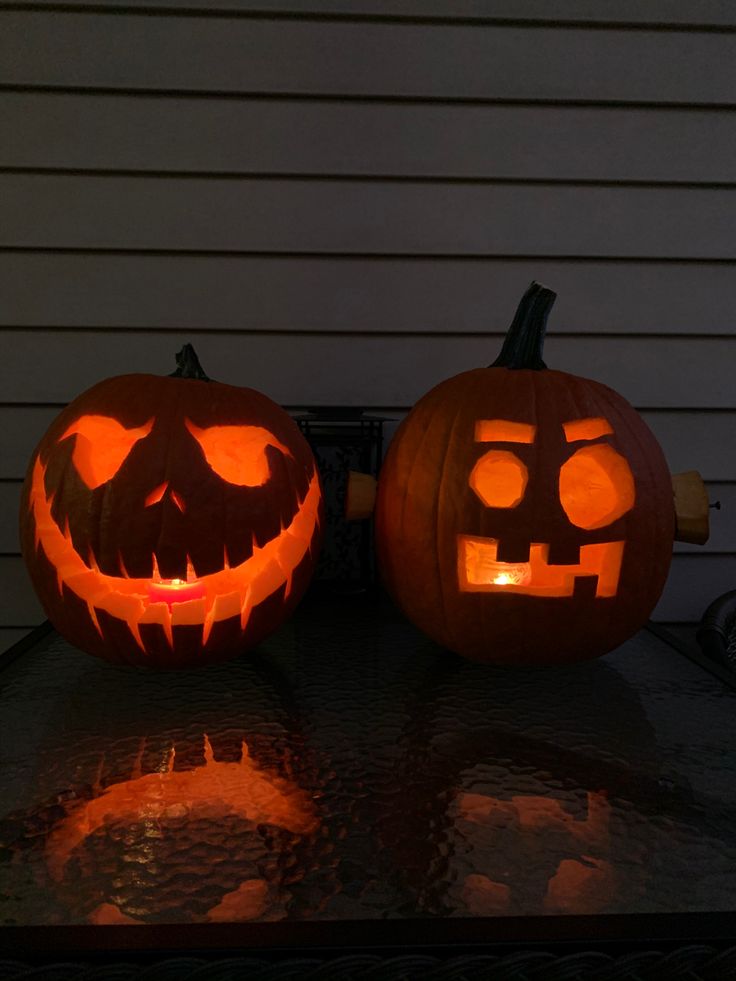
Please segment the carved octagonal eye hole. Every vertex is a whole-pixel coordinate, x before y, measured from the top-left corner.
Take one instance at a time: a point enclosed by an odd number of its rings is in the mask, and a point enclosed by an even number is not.
[[[602,443],[584,447],[576,451],[562,466],[559,479],[560,501],[571,523],[586,530],[601,528],[613,522],[631,509],[635,501],[635,488],[633,476],[625,458],[609,445]]]
[[[74,466],[89,489],[95,489],[113,478],[120,468],[136,443],[148,435],[153,427],[154,419],[150,420],[141,427],[127,429],[114,418],[100,415],[84,415],[69,427],[61,437],[60,441],[74,435],[76,436],[72,459]]]
[[[263,485],[270,478],[270,469],[266,451],[269,446],[275,447],[286,456],[292,457],[291,451],[267,430],[261,427],[244,425],[228,425],[199,428],[189,420],[185,420],[186,427],[199,444],[210,467],[226,482],[237,485],[254,487]]]
[[[524,495],[528,479],[528,472],[524,463],[512,452],[505,450],[489,450],[477,462],[471,473],[469,481],[471,488],[486,506],[500,508],[512,508],[519,504]]]

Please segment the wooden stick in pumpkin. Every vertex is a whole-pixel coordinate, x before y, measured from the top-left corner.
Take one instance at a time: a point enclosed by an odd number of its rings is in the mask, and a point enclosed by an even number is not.
[[[377,479],[371,475],[355,471],[348,471],[344,513],[345,519],[349,521],[365,519],[371,517],[374,509],[377,487]]]
[[[693,470],[672,476],[676,518],[675,540],[692,544],[705,544],[709,537],[709,510],[710,506],[707,489],[701,476],[697,471]]]

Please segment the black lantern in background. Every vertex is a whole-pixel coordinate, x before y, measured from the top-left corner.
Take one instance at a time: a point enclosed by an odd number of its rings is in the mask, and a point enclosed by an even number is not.
[[[316,458],[323,485],[326,524],[322,551],[314,578],[328,587],[340,592],[353,592],[368,588],[375,580],[373,553],[373,529],[371,520],[347,521],[344,514],[346,493],[349,471],[356,471],[377,477],[383,450],[383,424],[390,418],[368,413],[360,407],[345,407],[341,406],[315,407],[309,406],[292,413]]]

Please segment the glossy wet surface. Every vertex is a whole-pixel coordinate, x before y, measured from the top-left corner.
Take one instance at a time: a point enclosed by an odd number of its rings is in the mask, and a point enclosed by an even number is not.
[[[364,598],[304,602],[295,618],[251,656],[200,670],[152,672],[113,666],[79,653],[53,634],[0,673],[0,924],[151,923],[354,919],[731,910],[736,906],[736,694],[646,631],[603,659],[574,667],[518,671],[471,664],[441,650],[417,634],[387,603]]]

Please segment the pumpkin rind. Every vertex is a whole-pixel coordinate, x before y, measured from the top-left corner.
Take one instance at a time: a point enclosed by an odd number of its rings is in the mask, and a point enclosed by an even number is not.
[[[319,546],[322,505],[318,474],[310,448],[289,415],[262,393],[189,376],[125,375],[103,381],[75,399],[52,424],[32,456],[23,490],[20,524],[22,550],[31,578],[49,619],[68,640],[92,654],[111,661],[162,667],[208,663],[229,658],[258,643],[289,615],[309,583]],[[261,486],[237,486],[222,479],[209,464],[187,421],[202,430],[216,426],[253,427],[272,435],[262,449],[268,478]],[[65,435],[89,415],[113,419],[128,431],[151,424],[148,433],[134,442],[113,477],[90,489],[72,460],[79,434]],[[162,601],[149,585],[153,582],[189,579],[200,584],[191,594],[201,604]],[[111,611],[120,605],[141,610],[132,599],[96,603],[93,589],[106,598],[118,588],[140,598],[145,614],[134,622]],[[262,556],[259,586],[248,585],[252,600],[235,612],[235,592],[245,601],[245,563],[258,553]],[[61,564],[76,574],[76,588],[48,552],[65,556]],[[80,560],[89,570],[100,569],[102,586],[80,572]],[[283,536],[289,529],[302,535],[299,545]],[[223,583],[229,584],[229,600],[219,596]],[[39,526],[36,519],[48,508],[49,513]],[[234,573],[238,567],[244,572],[242,583]],[[61,539],[68,521],[68,543]],[[158,599],[158,609],[150,616],[153,601]]]
[[[643,625],[662,592],[670,562],[675,521],[671,480],[662,451],[647,425],[625,399],[605,385],[551,369],[491,367],[467,371],[436,386],[417,403],[400,426],[390,446],[380,474],[376,512],[376,543],[383,582],[407,617],[438,643],[471,659],[496,663],[529,664],[563,663],[594,657],[613,649]],[[575,574],[570,596],[550,585],[546,595],[528,595],[494,585],[503,577],[468,591],[463,584],[460,554],[461,538],[497,541],[497,558],[504,568],[528,570],[532,543],[548,548],[548,565],[573,567],[582,560],[580,547],[619,543],[621,563],[613,595],[603,595],[602,576]],[[587,530],[573,526],[560,501],[560,468],[581,446],[605,445],[625,460],[633,478],[635,498],[632,506],[610,523]],[[485,507],[469,483],[478,460],[493,446],[513,451],[528,470],[528,485],[516,507]],[[480,443],[475,439],[478,420],[502,420],[535,426],[533,442]],[[606,420],[613,431],[590,442],[568,442],[563,425],[581,419]],[[608,594],[615,577],[610,572]]]

